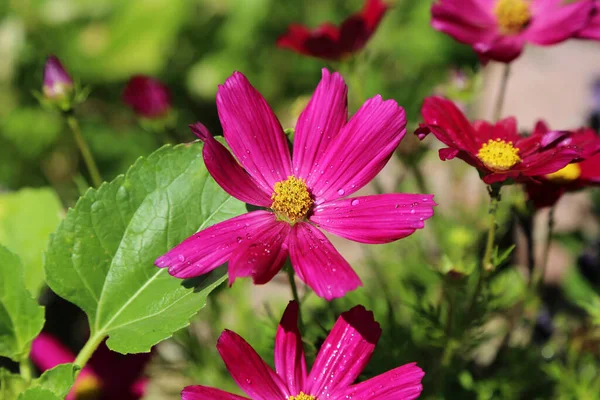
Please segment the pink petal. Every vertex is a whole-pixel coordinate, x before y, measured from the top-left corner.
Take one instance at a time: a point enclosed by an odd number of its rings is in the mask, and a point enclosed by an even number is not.
[[[303,222],[295,224],[290,234],[288,242],[292,264],[300,279],[313,289],[317,295],[328,300],[344,296],[349,291],[353,290],[362,285],[360,280],[350,265],[339,253],[319,229]]]
[[[264,225],[271,223],[275,220],[275,215],[267,211],[253,211],[211,226],[196,233],[156,260],[155,265],[160,268],[169,267],[169,274],[181,278],[189,278],[205,274],[227,261],[237,245],[251,237]]]
[[[298,328],[299,308],[299,303],[291,301],[288,305],[283,315],[278,327],[275,339],[275,347],[274,351],[275,359],[275,366],[277,373],[286,384],[290,393],[298,393],[303,389],[306,378],[306,365],[301,335]]]
[[[75,355],[55,337],[42,331],[33,341],[32,344],[30,356],[33,362],[42,372],[64,363],[72,363],[75,359]]]
[[[409,194],[383,194],[330,201],[316,207],[310,220],[326,231],[357,242],[373,244],[388,243],[410,235],[416,230],[424,227],[424,221],[433,215],[433,208],[436,204],[433,200],[433,195]]]
[[[523,34],[506,36],[498,35],[493,38],[489,38],[484,41],[476,43],[473,47],[481,58],[506,63],[510,63],[522,53],[525,43],[525,38]]]
[[[242,399],[248,400],[247,398],[236,395],[214,388],[202,386],[198,385],[199,386],[189,386],[185,387],[181,393],[181,399],[184,400],[244,400]]]
[[[457,156],[459,154],[460,150],[451,148],[443,148],[438,151],[440,160],[444,161],[451,160]]]
[[[491,12],[493,8],[481,1],[469,0],[465,0],[461,2],[442,0],[432,6],[431,10],[432,18],[431,23],[433,28],[449,35],[461,42],[472,45],[480,41],[485,37],[493,33],[496,27],[496,22]]]
[[[258,229],[250,236],[246,236],[246,240],[239,244],[231,256],[228,267],[229,283],[231,286],[237,277],[243,277],[252,276],[254,284],[263,284],[269,282],[279,271],[287,258],[288,254],[287,246],[283,246],[291,229],[289,223],[278,221],[273,218],[269,223],[265,224]]]
[[[421,382],[425,372],[414,363],[410,363],[399,367],[355,385],[349,387],[344,391],[336,396],[333,400],[351,399],[356,400],[410,400],[418,398],[423,388]]]
[[[595,7],[591,17],[588,21],[584,28],[577,33],[577,37],[585,39],[600,40],[600,6],[596,2]]]
[[[318,173],[314,175],[310,173],[319,163],[333,139],[346,123],[348,114],[347,105],[347,86],[339,73],[330,74],[327,69],[322,69],[322,78],[307,106],[301,114],[297,122],[294,139],[293,161],[294,175],[305,178],[310,187],[315,179],[321,177]]]
[[[270,107],[262,96],[249,82],[243,74],[236,72],[218,87],[217,104],[218,112],[224,132],[224,136],[233,153],[245,169],[259,183],[265,192],[272,192],[275,183],[287,179],[291,174],[291,161],[286,137],[279,122]]]
[[[585,27],[589,20],[594,5],[591,0],[576,1],[566,5],[563,1],[551,0],[537,0],[532,3],[532,7],[534,14],[532,21],[524,33],[527,40],[540,45],[551,45],[569,39]]]
[[[406,120],[404,110],[393,100],[383,101],[382,97],[378,95],[366,101],[339,133],[332,141],[320,162],[317,173],[322,176],[310,186],[318,204],[324,201],[347,196],[355,192],[371,181],[384,166],[406,133]]]
[[[286,386],[275,372],[265,363],[251,346],[242,338],[234,332],[225,330],[218,339],[217,348],[229,372],[240,388],[253,400],[268,400],[287,399],[289,393]]]
[[[344,313],[340,316],[320,349],[307,381],[309,393],[320,399],[326,399],[347,387],[355,381],[369,361],[381,334],[381,328],[375,320],[372,312],[366,310],[363,306],[359,305]]]
[[[218,184],[228,193],[232,196],[246,203],[265,207],[269,207],[272,203],[271,198],[272,190],[266,191],[245,171],[226,148],[213,137],[205,126],[199,122],[190,126],[191,130],[204,142],[203,153],[203,158],[208,171]]]

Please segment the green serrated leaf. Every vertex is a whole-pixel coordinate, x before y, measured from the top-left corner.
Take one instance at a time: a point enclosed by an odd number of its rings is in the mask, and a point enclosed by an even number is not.
[[[23,392],[27,386],[27,384],[20,375],[12,373],[6,369],[0,368],[0,399],[5,400],[15,400],[18,398],[19,394]]]
[[[61,400],[65,397],[60,397],[55,395],[52,391],[39,387],[32,387],[23,392],[18,396],[18,400]]]
[[[49,188],[31,189],[27,188],[11,193],[0,194],[0,242],[19,256],[23,263],[25,284],[28,290],[36,297],[45,280],[43,268],[43,253],[47,246],[49,237],[59,224],[63,211],[60,201],[53,190]]]
[[[52,239],[47,255],[46,272],[49,286],[58,294],[82,308],[88,316],[92,338],[96,340],[108,335],[108,347],[122,353],[147,352],[155,344],[171,336],[173,332],[189,324],[189,319],[205,305],[206,296],[225,279],[225,271],[221,270],[197,280],[195,289],[190,283],[170,276],[165,269],[158,269],[153,263],[155,259],[198,230],[245,212],[245,205],[224,192],[209,175],[203,163],[201,142],[173,147],[165,146],[145,159],[139,159],[125,175],[103,185],[97,190],[90,189],[69,212]]]
[[[0,245],[0,356],[4,356],[18,362],[24,359],[28,356],[33,339],[38,335],[44,325],[44,310],[32,297],[25,287],[23,277],[23,270],[19,258],[4,247]]]
[[[65,364],[61,364],[51,369],[46,371],[38,378],[31,382],[31,387],[40,387],[51,392],[61,398],[66,397],[74,383],[75,382],[76,374],[79,369],[76,365],[69,363]]]

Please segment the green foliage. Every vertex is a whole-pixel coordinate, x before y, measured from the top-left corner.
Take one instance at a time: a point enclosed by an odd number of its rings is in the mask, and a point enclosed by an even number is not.
[[[90,189],[68,213],[50,244],[47,256],[46,272],[49,286],[59,295],[81,307],[88,316],[92,336],[98,338],[109,336],[108,345],[111,349],[124,353],[146,352],[154,345],[188,324],[189,319],[205,304],[207,295],[225,279],[223,271],[193,282],[184,282],[169,275],[165,269],[159,269],[153,265],[154,260],[197,230],[242,213],[245,209],[244,204],[228,196],[209,176],[202,159],[202,144],[196,143],[190,145],[166,146],[144,159],[140,159],[125,175],[103,185],[97,190]]]
[[[17,374],[14,374],[5,369],[0,368],[0,399],[5,400],[16,400],[19,394],[23,392],[27,386],[27,384],[21,376]]]
[[[19,395],[18,400],[60,400],[64,398],[62,398],[56,395],[51,391],[47,389],[40,387],[33,387],[28,389],[24,392]]]
[[[25,285],[30,292],[36,297],[44,282],[43,259],[43,253],[46,248],[50,234],[55,230],[59,223],[63,213],[62,206],[54,191],[48,188],[31,189],[26,188],[15,192],[0,194],[0,242],[10,250],[18,255],[22,262]]]
[[[50,391],[59,398],[65,398],[73,385],[79,368],[73,364],[70,363],[66,364],[61,364],[51,369],[46,371],[38,378],[32,381],[30,388],[39,388]]]
[[[18,362],[28,357],[32,341],[42,329],[44,322],[44,310],[31,296],[24,284],[22,265],[18,257],[0,245],[0,356],[4,356]]]

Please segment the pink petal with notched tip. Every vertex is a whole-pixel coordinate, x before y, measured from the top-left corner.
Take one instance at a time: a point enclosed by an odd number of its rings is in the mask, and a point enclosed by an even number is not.
[[[155,265],[160,268],[169,267],[169,274],[179,278],[189,278],[205,274],[227,261],[237,245],[247,240],[247,236],[251,237],[266,224],[274,223],[275,217],[273,213],[266,211],[253,211],[208,227],[193,235],[162,256],[156,259]]]
[[[411,194],[383,194],[330,201],[317,206],[314,210],[310,220],[326,231],[357,242],[373,244],[388,243],[405,237],[424,227],[424,221],[433,215],[433,208],[436,204],[433,200],[433,195]]]
[[[291,261],[294,269],[302,281],[306,283],[319,296],[328,300],[344,296],[349,291],[353,290],[362,285],[361,281],[347,261],[343,258],[319,229],[304,222],[294,224],[288,240]]]
[[[267,192],[272,192],[275,183],[287,179],[291,174],[291,160],[287,140],[279,122],[272,110],[260,93],[253,87],[244,75],[239,72],[235,72],[218,88],[217,99],[217,107],[225,138],[233,153],[245,169],[258,183]]]
[[[250,236],[246,236],[245,240],[237,246],[232,254],[228,264],[229,284],[231,286],[237,277],[244,277],[251,276],[255,284],[264,284],[270,281],[280,270],[288,256],[287,245],[283,246],[291,229],[289,223],[277,221],[274,217],[269,223],[262,226]]]
[[[287,386],[292,395],[298,394],[303,389],[307,374],[306,365],[301,335],[298,328],[299,309],[299,305],[296,301],[291,301],[286,308],[277,329],[275,340],[274,358],[276,371]]]
[[[308,187],[312,186],[313,182],[321,177],[320,173],[312,174],[311,172],[325,154],[328,147],[347,121],[347,86],[339,73],[330,74],[327,69],[322,69],[322,78],[307,106],[301,114],[296,125],[294,140],[293,162],[294,176],[305,177]]]
[[[240,388],[253,400],[285,400],[290,394],[285,384],[273,370],[265,363],[251,346],[242,338],[234,332],[225,330],[218,339],[217,348],[230,374]]]
[[[355,385],[349,387],[340,394],[334,397],[332,400],[352,399],[353,400],[410,400],[418,398],[423,388],[421,382],[425,372],[414,363],[410,363],[394,369]]]
[[[369,361],[382,332],[380,326],[374,319],[373,313],[359,305],[344,313],[339,317],[320,349],[307,381],[305,393],[309,393],[319,399],[327,399],[344,390],[357,379]]]
[[[320,178],[314,182],[311,188],[317,204],[352,194],[371,181],[387,162],[405,134],[406,130],[405,111],[392,100],[385,101],[378,95],[366,101],[343,128],[328,147],[326,153],[315,168],[314,174],[321,174]]]
[[[531,23],[524,32],[524,36],[526,40],[540,45],[550,45],[558,43],[568,39],[574,36],[588,24],[594,5],[593,0],[580,0],[567,4],[561,0],[533,0],[531,6],[533,17]]]
[[[185,387],[181,393],[181,399],[184,400],[248,400],[250,399],[226,392],[219,389],[197,385],[198,386],[189,386]]]
[[[258,206],[269,207],[272,202],[271,198],[272,190],[269,192],[265,191],[242,167],[225,147],[215,139],[204,125],[199,122],[190,126],[191,130],[197,136],[204,142],[203,153],[203,158],[208,171],[218,184],[230,195],[244,202]]]

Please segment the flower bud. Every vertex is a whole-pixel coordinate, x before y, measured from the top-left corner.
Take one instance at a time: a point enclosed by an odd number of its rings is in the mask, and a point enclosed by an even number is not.
[[[72,79],[66,71],[57,57],[53,55],[47,58],[44,69],[43,94],[46,99],[53,101],[65,101],[69,99],[73,93],[74,87]]]
[[[137,75],[131,78],[124,89],[123,96],[123,101],[134,110],[137,115],[144,118],[152,119],[156,119],[164,117],[168,114],[171,108],[170,97],[170,91],[166,86],[156,79],[147,76]]]

